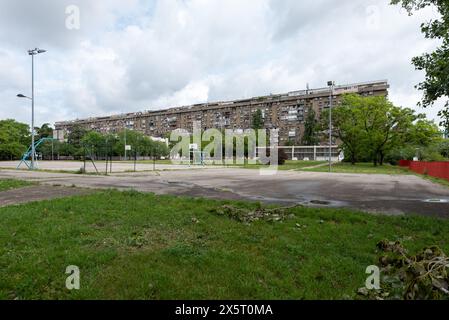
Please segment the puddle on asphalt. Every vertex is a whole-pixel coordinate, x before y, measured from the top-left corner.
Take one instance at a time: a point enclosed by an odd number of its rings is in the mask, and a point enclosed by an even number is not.
[[[449,200],[447,199],[426,199],[428,200],[424,200],[423,202],[430,203],[440,203],[444,204],[449,203]]]
[[[310,203],[315,205],[330,206],[331,204],[331,202],[329,201],[317,200],[313,200],[311,201],[310,202]]]

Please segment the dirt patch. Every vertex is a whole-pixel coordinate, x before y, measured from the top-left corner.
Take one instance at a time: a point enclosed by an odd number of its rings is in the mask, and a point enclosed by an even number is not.
[[[0,193],[0,207],[31,202],[35,201],[48,200],[59,198],[68,197],[70,196],[87,194],[93,192],[92,190],[88,190],[84,189],[68,187],[57,186],[41,185],[37,185],[16,189],[8,190]]]

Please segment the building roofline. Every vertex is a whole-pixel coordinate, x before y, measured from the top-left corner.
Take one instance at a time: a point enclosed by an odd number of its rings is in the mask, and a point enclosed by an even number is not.
[[[228,107],[246,102],[251,102],[266,99],[272,99],[293,98],[307,95],[311,95],[327,93],[329,92],[329,87],[324,87],[320,88],[301,90],[280,94],[272,94],[264,96],[257,96],[245,99],[240,99],[224,101],[208,102],[169,108],[154,110],[147,110],[139,112],[135,112],[111,115],[109,116],[96,117],[56,122],[55,125],[67,125],[79,122],[88,122],[102,120],[120,119],[133,118],[137,116],[154,114],[155,113],[168,113],[187,112],[196,107],[201,107],[208,106],[216,108]],[[341,85],[335,85],[334,90],[354,88],[371,85],[386,85],[388,88],[388,79],[378,80],[361,82]]]

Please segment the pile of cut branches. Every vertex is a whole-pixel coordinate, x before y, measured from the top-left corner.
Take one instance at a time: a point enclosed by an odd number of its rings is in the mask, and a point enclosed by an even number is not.
[[[212,212],[217,215],[226,216],[234,220],[245,223],[250,223],[256,221],[262,220],[272,222],[280,222],[286,220],[286,219],[295,217],[295,215],[288,212],[288,210],[297,207],[297,206],[275,208],[271,209],[267,208],[259,207],[253,210],[235,207],[230,205],[225,205],[218,208],[213,209]]]
[[[439,247],[435,246],[424,249],[416,255],[409,255],[400,242],[381,241],[376,245],[383,253],[379,260],[381,268],[381,289],[368,291],[359,289],[359,293],[370,299],[394,299],[417,300],[449,300],[449,259]]]

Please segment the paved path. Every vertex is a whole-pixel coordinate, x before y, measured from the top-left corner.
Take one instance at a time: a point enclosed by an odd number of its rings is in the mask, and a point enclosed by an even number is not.
[[[217,199],[242,199],[283,204],[303,204],[313,206],[338,207],[347,207],[375,213],[399,214],[412,213],[445,217],[449,218],[449,188],[431,182],[414,175],[383,175],[349,174],[279,171],[276,175],[270,176],[260,175],[258,170],[228,168],[224,169],[183,170],[156,172],[124,173],[111,176],[101,176],[6,170],[0,170],[0,178],[14,178],[35,181],[48,185],[76,186],[83,188],[115,188],[123,190],[133,189],[144,192],[152,192],[158,194],[166,194],[207,197]],[[437,199],[446,201],[446,203],[426,202]]]
[[[37,185],[35,186],[30,186],[22,188],[9,190],[0,192],[0,207],[2,207],[17,204],[21,204],[35,201],[48,200],[65,197],[76,195],[86,194],[92,191],[75,188],[67,187],[60,187],[44,185]]]
[[[84,169],[84,162],[80,161],[37,161],[37,167],[41,170],[64,171],[76,173],[78,171],[82,168]],[[154,171],[153,163],[149,162],[137,162],[136,167],[132,161],[127,162],[121,161],[122,162],[113,161],[112,166],[108,162],[108,172],[112,168],[113,173],[134,171],[134,167],[138,171]],[[91,161],[86,161],[86,172],[91,173],[97,173],[97,169],[100,174],[104,174],[106,170],[106,161],[95,161],[95,167]],[[203,167],[195,166],[167,164],[156,164],[155,166],[156,170],[170,170],[203,169]],[[16,169],[19,162],[17,161],[0,161],[0,168],[9,169]],[[24,163],[20,168],[26,170],[27,168]]]

